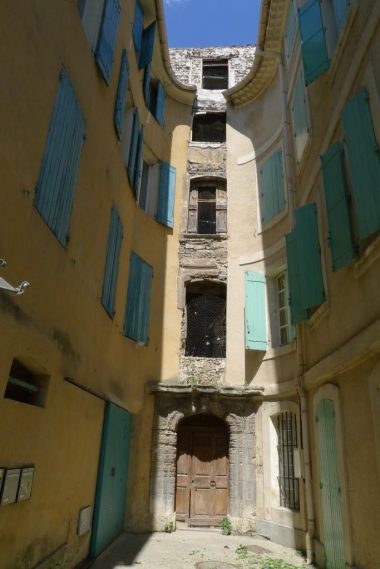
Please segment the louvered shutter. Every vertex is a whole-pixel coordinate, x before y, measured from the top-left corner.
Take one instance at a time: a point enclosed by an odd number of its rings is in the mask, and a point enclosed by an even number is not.
[[[307,312],[303,305],[301,284],[298,252],[297,247],[297,239],[296,232],[294,229],[290,234],[286,235],[287,268],[289,292],[289,302],[291,317],[291,323],[294,325],[302,321],[307,319]]]
[[[159,198],[157,216],[157,220],[161,223],[171,228],[173,227],[174,217],[175,192],[176,180],[176,168],[164,162],[160,162],[160,175]]]
[[[329,225],[329,242],[332,258],[333,270],[335,271],[347,264],[355,257],[355,248],[353,240],[349,201],[346,187],[346,183],[344,169],[344,151],[341,143],[337,141],[322,157],[322,166],[327,210]]]
[[[145,67],[144,74],[143,85],[143,89],[144,99],[147,107],[149,108],[150,100],[150,92],[151,72],[151,64],[149,64]]]
[[[115,105],[114,118],[114,123],[118,138],[120,141],[122,134],[122,127],[124,115],[125,105],[127,96],[129,73],[129,68],[128,63],[127,54],[126,50],[123,50],[122,55],[118,85]]]
[[[44,155],[36,188],[35,206],[52,231],[63,245],[67,243],[70,218],[79,167],[80,158],[85,134],[85,123],[77,100],[66,71],[61,69],[59,86],[55,101],[47,138]]]
[[[151,24],[143,31],[141,45],[141,51],[140,51],[138,68],[142,69],[152,62],[154,46],[156,27],[156,21]]]
[[[137,51],[139,52],[141,48],[142,35],[143,33],[144,13],[141,4],[138,0],[136,0],[135,7],[134,21],[133,25],[132,34],[134,44]]]
[[[338,33],[340,33],[344,25],[350,5],[350,0],[333,0],[333,4],[334,8],[336,24]]]
[[[282,150],[280,149],[272,154],[263,164],[260,171],[260,182],[262,214],[262,219],[263,223],[266,223],[283,211],[285,207],[284,184]]]
[[[95,53],[95,57],[107,85],[109,84],[113,61],[117,32],[119,24],[121,8],[118,0],[105,0],[102,21],[97,45]]]
[[[102,304],[109,315],[113,318],[115,311],[115,296],[119,263],[121,244],[123,236],[123,230],[120,218],[115,207],[112,207],[107,246],[106,260],[103,285],[102,298]]]
[[[137,196],[141,178],[142,173],[143,159],[144,130],[142,125],[140,129],[138,140],[134,173],[133,187],[135,195]]]
[[[290,0],[289,8],[286,26],[284,40],[285,38],[285,50],[287,59],[289,60],[293,47],[296,30],[296,14],[294,9],[293,0]]]
[[[146,263],[139,257],[135,253],[131,253],[130,268],[127,297],[127,303],[124,330],[125,335],[141,343],[146,344],[148,340],[148,336],[150,309],[151,291],[153,272],[152,267]]]
[[[262,351],[266,351],[267,347],[266,312],[266,292],[265,294],[266,283],[265,276],[259,273],[251,271],[245,271],[245,345],[246,349]]]
[[[320,0],[308,0],[299,10],[299,22],[300,28],[303,63],[305,74],[305,84],[309,84],[322,74],[329,68],[330,62],[327,51],[325,38],[324,27],[321,13]]]
[[[135,166],[136,162],[136,158],[138,147],[139,136],[140,130],[140,123],[137,108],[134,107],[133,114],[130,145],[128,161],[127,170],[129,180],[132,188],[134,187]]]
[[[380,166],[379,147],[374,130],[369,103],[369,97],[366,89],[361,89],[358,93],[343,109],[343,120],[351,181],[358,222],[359,236],[363,239],[380,229]]]
[[[157,101],[156,114],[156,118],[162,128],[164,125],[165,110],[166,104],[166,97],[164,88],[161,82],[159,81],[158,80],[157,91]]]
[[[300,162],[303,152],[309,138],[309,132],[306,101],[306,95],[302,73],[300,72],[296,81],[292,98],[291,106],[293,133],[295,141],[295,149],[297,162]]]

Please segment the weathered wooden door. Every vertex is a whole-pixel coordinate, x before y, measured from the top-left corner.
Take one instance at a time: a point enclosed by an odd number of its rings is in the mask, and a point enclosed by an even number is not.
[[[326,558],[326,569],[345,569],[344,541],[343,520],[341,493],[341,486],[339,468],[337,454],[336,433],[335,410],[333,401],[325,399],[318,404],[316,420],[317,424],[318,442],[320,473],[320,486],[322,501],[322,509],[324,536],[324,543]]]
[[[200,415],[184,421],[179,430],[178,441],[176,506],[177,520],[185,521],[194,526],[206,526],[217,525],[220,519],[226,515],[228,511],[229,470],[228,457],[228,427],[220,420],[212,416]]]

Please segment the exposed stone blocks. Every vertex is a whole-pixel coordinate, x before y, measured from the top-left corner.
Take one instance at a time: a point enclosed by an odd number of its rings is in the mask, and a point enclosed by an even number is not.
[[[180,382],[192,385],[220,385],[224,382],[225,374],[225,358],[211,358],[193,357],[181,356],[180,361]]]

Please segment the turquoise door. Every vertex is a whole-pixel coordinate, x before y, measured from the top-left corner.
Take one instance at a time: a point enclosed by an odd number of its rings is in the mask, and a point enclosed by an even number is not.
[[[121,533],[123,528],[126,493],[128,462],[130,438],[131,418],[128,412],[117,406],[107,402],[105,409],[98,474],[90,551],[90,556],[94,557]]]
[[[341,488],[337,454],[336,433],[335,410],[333,401],[329,400],[323,400],[318,404],[316,422],[317,420],[318,445],[320,472],[320,486],[322,498],[322,510],[324,534],[324,543],[326,559],[326,569],[345,569],[344,539]]]

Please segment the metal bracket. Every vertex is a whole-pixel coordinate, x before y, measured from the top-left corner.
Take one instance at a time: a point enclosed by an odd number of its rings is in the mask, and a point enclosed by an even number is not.
[[[24,293],[26,289],[30,286],[30,283],[26,281],[21,282],[20,285],[16,286],[11,285],[11,284],[1,277],[0,278],[0,289],[3,290],[14,293],[14,294],[19,295]],[[4,259],[0,259],[0,267],[2,267],[6,266],[6,262]]]

